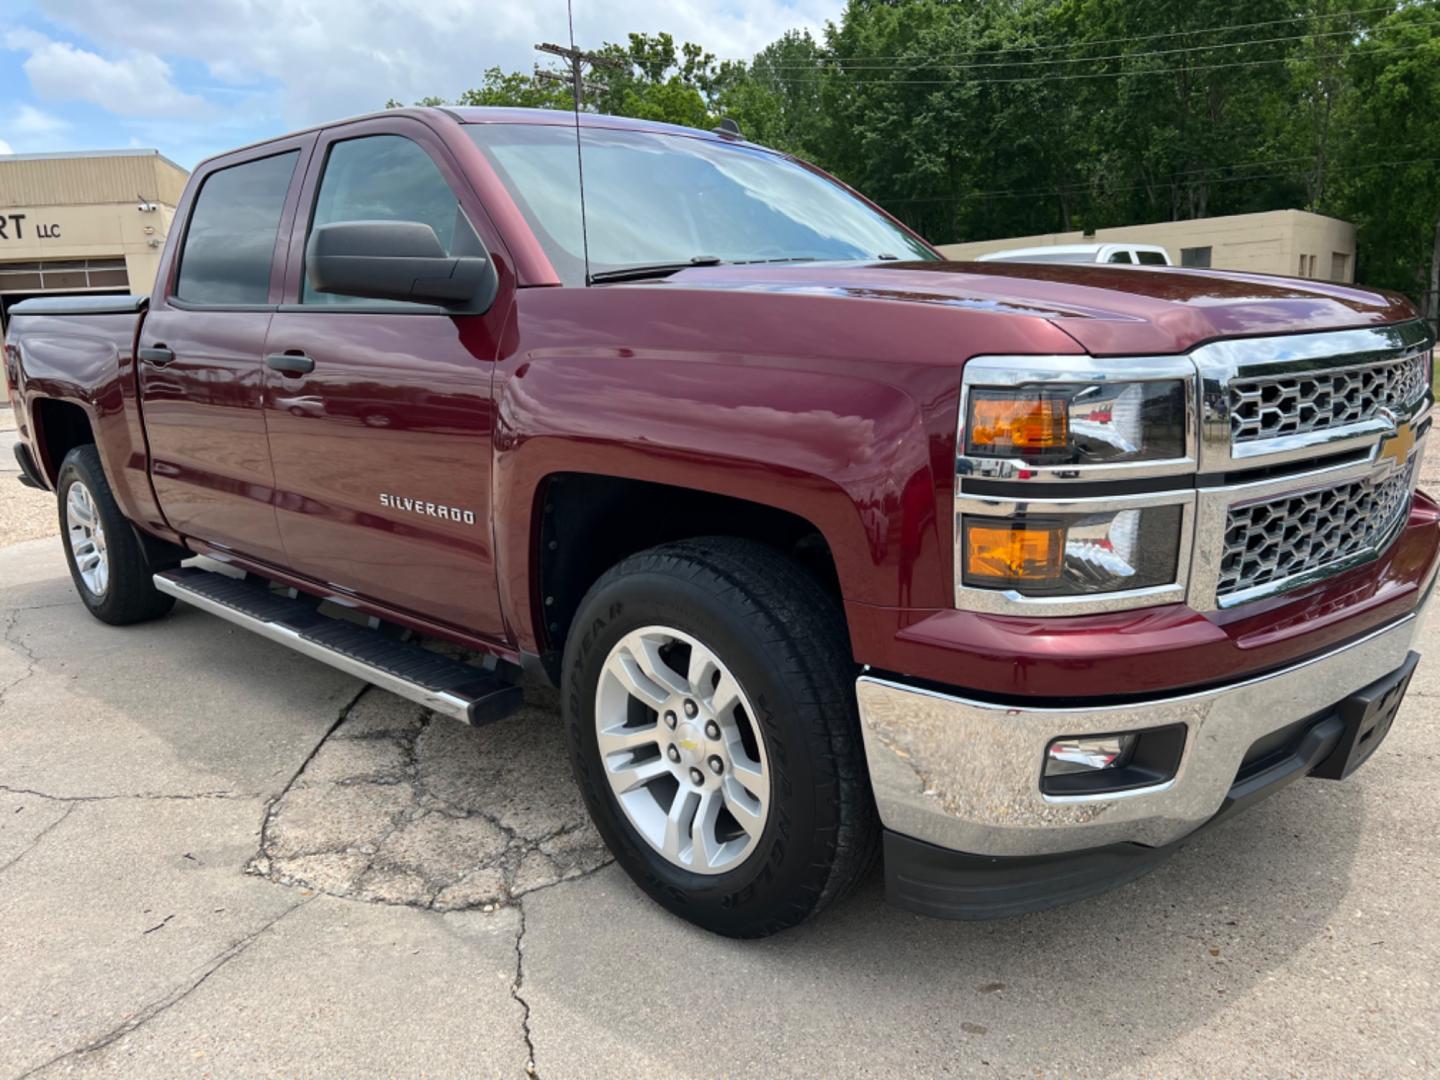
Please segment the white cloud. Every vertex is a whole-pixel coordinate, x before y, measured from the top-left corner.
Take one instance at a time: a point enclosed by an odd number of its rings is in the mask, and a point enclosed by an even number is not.
[[[59,117],[43,111],[28,103],[11,101],[0,103],[0,135],[4,135],[9,152],[50,151],[67,147],[71,125]]]
[[[32,105],[23,103],[6,112],[6,125],[12,134],[42,139],[56,136],[67,129],[69,125],[61,118],[45,112]]]
[[[381,108],[388,97],[410,100],[430,94],[451,97],[476,84],[487,65],[528,70],[536,60],[535,42],[568,40],[565,0],[538,0],[516,4],[484,0],[432,0],[398,3],[393,0],[211,0],[200,6],[192,0],[37,0],[36,13],[70,29],[102,49],[139,61],[141,57],[195,60],[217,84],[192,91],[229,97],[237,86],[277,85],[285,122],[298,125]],[[575,34],[581,46],[596,47],[606,40],[624,42],[627,31],[669,32],[679,40],[695,40],[722,58],[746,58],[791,27],[806,26],[818,31],[826,18],[838,18],[843,0],[575,0]],[[165,75],[166,92],[157,93],[145,113],[152,115],[178,95],[164,70],[149,73]]]
[[[0,140],[0,156],[10,155],[14,153],[13,149],[9,143],[3,140]]]
[[[22,66],[36,95],[43,100],[85,100],[121,116],[194,115],[207,108],[202,98],[181,91],[173,84],[169,65],[156,54],[135,48],[112,59],[29,30],[14,30],[4,40],[9,49],[29,53]]]

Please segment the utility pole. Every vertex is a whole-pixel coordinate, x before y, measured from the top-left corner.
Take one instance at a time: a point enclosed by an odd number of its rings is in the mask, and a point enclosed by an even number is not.
[[[1440,334],[1440,218],[1436,220],[1434,242],[1428,283],[1429,287],[1425,300],[1426,313],[1431,323],[1433,332]]]
[[[568,67],[569,71],[557,71],[541,68],[537,63],[534,76],[537,80],[570,84],[572,89],[576,111],[581,109],[585,93],[597,94],[604,89],[603,85],[586,79],[587,68],[592,70],[598,67],[622,70],[626,65],[622,60],[575,48],[549,43],[540,43],[535,46],[537,51],[559,57]]]

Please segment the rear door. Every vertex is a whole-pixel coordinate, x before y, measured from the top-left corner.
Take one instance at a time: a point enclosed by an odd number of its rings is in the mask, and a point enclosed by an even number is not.
[[[274,507],[275,487],[263,412],[263,355],[266,335],[282,291],[284,256],[309,150],[315,140],[313,134],[268,145],[262,149],[225,157],[198,175],[179,213],[185,223],[167,281],[160,282],[140,333],[138,373],[154,488],[166,520],[180,533],[250,557],[284,566],[286,561]]]
[[[264,394],[281,534],[293,569],[356,596],[496,640],[503,640],[490,517],[493,414],[492,373],[513,292],[502,283],[500,297],[485,315],[453,315],[434,305],[350,298],[314,292],[304,277],[304,249],[314,226],[354,220],[420,221],[430,225],[448,251],[459,229],[473,228],[493,255],[499,246],[482,209],[441,139],[419,121],[396,117],[353,123],[321,134],[306,180],[290,250],[287,296],[269,327]]]

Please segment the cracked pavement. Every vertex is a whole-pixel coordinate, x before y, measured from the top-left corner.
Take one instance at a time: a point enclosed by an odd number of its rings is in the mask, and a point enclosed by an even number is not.
[[[249,869],[277,883],[305,886],[337,896],[446,911],[496,905],[558,882],[592,872],[610,860],[570,779],[560,729],[553,720],[559,708],[553,689],[531,683],[525,708],[502,722],[474,731],[374,688],[363,692],[266,815],[259,854]]]
[[[553,691],[530,686],[525,710],[497,725],[472,731],[191,609],[126,630],[101,626],[75,600],[55,536],[0,548],[0,1076],[536,1075],[772,1076],[942,1074],[1425,1076],[1440,1070],[1440,903],[1434,737],[1440,658],[1422,663],[1392,736],[1350,783],[1304,782],[1209,832],[1148,877],[1093,900],[1021,918],[978,924],[940,923],[886,907],[878,878],[807,926],[762,942],[733,942],[704,934],[653,906],[609,861],[570,782]],[[1432,447],[1423,482],[1440,488],[1440,451]]]

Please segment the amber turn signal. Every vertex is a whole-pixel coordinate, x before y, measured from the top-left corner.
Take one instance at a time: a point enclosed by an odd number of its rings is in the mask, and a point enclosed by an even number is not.
[[[1016,523],[990,524],[966,523],[964,546],[964,578],[968,584],[999,586],[1040,583],[1057,581],[1061,573],[1065,541],[1064,526]]]
[[[1058,397],[1025,396],[977,391],[972,394],[969,407],[968,438],[971,452],[993,455],[1013,454],[1019,456],[1065,450],[1069,445],[1068,410],[1065,401]]]

